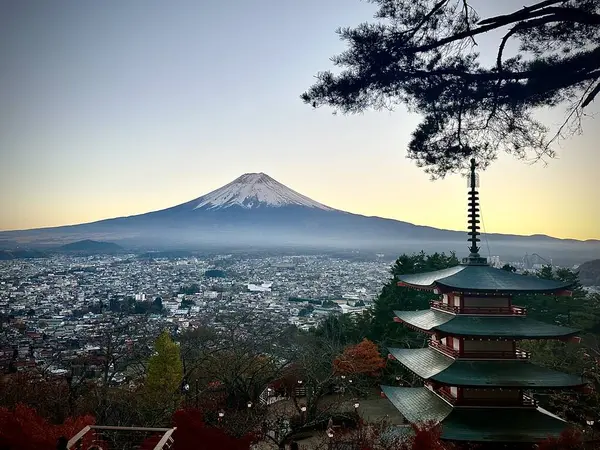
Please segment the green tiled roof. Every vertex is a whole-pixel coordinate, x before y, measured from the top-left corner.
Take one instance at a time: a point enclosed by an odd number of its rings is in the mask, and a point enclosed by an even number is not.
[[[488,293],[552,293],[572,287],[572,283],[566,283],[558,281],[542,279],[534,276],[527,276],[491,267],[487,265],[459,265],[452,268],[418,274],[410,274],[398,276],[399,281],[410,286],[433,289],[437,285],[457,291]]]
[[[547,324],[525,316],[511,316],[494,317],[455,315],[453,319],[435,327],[435,330],[452,335],[461,336],[494,337],[505,337],[517,339],[538,339],[559,338],[568,337],[577,334],[578,330],[571,328],[551,324]]]
[[[522,408],[480,408],[476,409],[466,408],[455,408],[452,412],[442,423],[442,439],[457,441],[497,442],[535,442],[551,436],[557,437],[567,426],[566,422],[548,413],[541,408],[534,409]]]
[[[432,309],[426,309],[428,310],[406,311],[394,311],[394,314],[404,322],[420,329],[428,331],[453,319],[456,317],[455,315]]]
[[[413,349],[388,349],[396,359],[410,370],[422,378],[453,386],[490,387],[515,387],[548,389],[580,386],[584,384],[582,377],[567,374],[535,365],[527,361],[517,360],[455,360],[442,354],[433,348]]]
[[[381,386],[382,391],[390,401],[408,421],[414,423],[431,421],[440,422],[452,412],[452,406],[446,402],[442,400],[435,394],[428,389],[423,387],[413,388],[403,387]]]
[[[428,379],[436,375],[445,370],[455,362],[452,358],[448,357],[437,351],[430,348],[409,349],[389,348],[388,350],[398,361],[420,377],[424,379]]]
[[[549,413],[541,408],[474,408],[462,407],[454,408],[427,388],[408,388],[385,386],[381,386],[382,391],[391,402],[410,423],[431,421],[441,423],[443,439],[457,441],[492,442],[533,442],[544,439],[549,436],[558,436],[567,425],[565,421]]]
[[[488,386],[499,387],[558,388],[582,386],[584,383],[582,377],[574,376],[535,365],[527,361],[511,360],[478,361],[473,360],[456,360],[448,369],[430,378],[441,383],[456,386],[471,386],[484,387]]]
[[[426,331],[438,331],[442,333],[457,336],[492,337],[523,339],[561,338],[575,335],[579,330],[545,323],[523,316],[483,316],[455,315],[432,309],[413,311],[394,311],[395,315],[407,324]]]
[[[429,287],[433,288],[438,280],[450,277],[464,270],[468,266],[464,265],[458,265],[453,267],[430,272],[426,272],[414,274],[401,275],[397,277],[399,281],[412,285],[420,287]]]

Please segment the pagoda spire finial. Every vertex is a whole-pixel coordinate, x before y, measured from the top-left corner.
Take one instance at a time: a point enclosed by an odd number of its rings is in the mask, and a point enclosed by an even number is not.
[[[481,258],[479,254],[480,247],[477,245],[480,241],[479,237],[480,223],[479,194],[477,189],[479,186],[479,180],[476,171],[476,162],[474,158],[470,160],[470,170],[468,183],[469,187],[468,208],[468,232],[470,245],[469,249],[470,253],[468,259],[469,262],[475,264],[486,264],[487,262],[486,258]]]

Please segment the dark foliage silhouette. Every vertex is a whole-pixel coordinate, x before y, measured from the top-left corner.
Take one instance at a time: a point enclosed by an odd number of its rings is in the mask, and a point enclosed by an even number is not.
[[[552,144],[558,139],[579,129],[583,112],[600,90],[600,3],[596,0],[547,0],[534,3],[507,14],[481,19],[466,0],[368,0],[379,6],[375,23],[365,23],[355,28],[341,28],[337,33],[349,45],[346,51],[332,58],[334,64],[343,69],[338,75],[328,71],[317,74],[317,83],[301,96],[303,100],[314,107],[328,105],[344,113],[357,113],[369,108],[390,108],[400,103],[423,116],[423,120],[414,131],[408,149],[408,156],[435,178],[461,169],[471,157],[477,157],[485,167],[500,152],[507,152],[523,159],[540,159],[553,156]],[[552,132],[532,115],[540,107],[552,107],[566,106],[566,117],[562,126]],[[495,30],[500,31],[493,64],[486,66],[477,53],[477,37]],[[507,48],[514,41],[519,45],[519,54],[511,54]]]

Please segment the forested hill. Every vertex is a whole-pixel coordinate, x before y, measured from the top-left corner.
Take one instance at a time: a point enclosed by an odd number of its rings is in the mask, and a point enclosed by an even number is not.
[[[582,285],[587,286],[600,286],[600,259],[596,259],[583,263],[579,268],[579,278]]]
[[[45,258],[49,255],[41,251],[33,249],[13,249],[11,250],[7,249],[5,250],[0,250],[0,260],[24,259],[39,258]]]
[[[107,253],[111,253],[123,251],[123,247],[111,242],[106,242],[90,240],[82,240],[63,245],[57,249],[61,252],[84,252]]]

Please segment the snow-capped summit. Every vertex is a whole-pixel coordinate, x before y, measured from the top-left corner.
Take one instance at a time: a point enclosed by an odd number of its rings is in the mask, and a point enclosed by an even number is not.
[[[236,206],[249,209],[264,207],[302,206],[324,210],[332,210],[334,209],[313,200],[291,189],[264,173],[246,173],[229,183],[195,200],[196,205],[194,209],[215,210]]]

